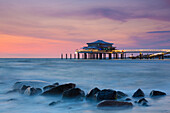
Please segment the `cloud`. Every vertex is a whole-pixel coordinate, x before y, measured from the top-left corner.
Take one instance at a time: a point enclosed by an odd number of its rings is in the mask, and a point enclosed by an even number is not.
[[[149,33],[170,33],[170,31],[149,31],[151,32],[146,32]]]
[[[143,37],[136,36],[132,36],[128,39],[134,40],[136,45],[134,45],[135,47],[140,48],[149,48],[153,49],[151,48],[156,49],[169,49],[170,47],[170,35],[160,34],[158,35],[153,35],[155,36],[151,35],[146,35]]]

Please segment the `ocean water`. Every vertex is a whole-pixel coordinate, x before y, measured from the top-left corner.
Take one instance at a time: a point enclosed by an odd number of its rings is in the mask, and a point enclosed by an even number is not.
[[[107,113],[145,113],[170,113],[170,59],[160,60],[80,60],[74,59],[70,60],[62,59],[21,59],[0,59],[0,113]],[[85,101],[85,100],[77,102],[62,102],[54,106],[47,105],[53,101],[62,100],[58,97],[31,96],[22,95],[18,93],[11,93],[7,94],[6,92],[12,89],[13,84],[20,80],[41,80],[46,81],[51,83],[59,82],[59,84],[67,83],[71,82],[76,83],[77,87],[81,88],[87,94],[92,88],[97,87],[100,89],[108,89],[119,90],[124,92],[128,94],[130,98],[137,89],[140,88],[143,90],[146,96],[145,97],[148,101],[150,106],[146,107],[136,104],[132,101],[134,105],[133,109],[113,110],[101,110],[96,107],[97,103],[89,102]],[[150,98],[149,94],[153,90],[158,90],[166,92],[168,95],[160,98]]]

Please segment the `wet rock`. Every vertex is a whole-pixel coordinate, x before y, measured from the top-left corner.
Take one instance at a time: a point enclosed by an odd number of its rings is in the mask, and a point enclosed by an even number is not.
[[[145,98],[143,98],[137,101],[139,102],[137,103],[148,102]]]
[[[117,99],[117,96],[116,91],[109,89],[105,89],[100,91],[99,92],[97,95],[97,101],[108,100],[113,100]]]
[[[148,106],[148,101],[144,98],[143,98],[139,100],[138,101],[137,103],[143,106]]]
[[[18,90],[16,89],[12,89],[14,90],[7,91],[6,94],[18,92]]]
[[[105,100],[101,102],[96,106],[100,108],[101,107],[129,107],[127,108],[132,107],[133,107],[133,104],[130,102],[123,102],[111,100]]]
[[[25,90],[24,94],[30,96],[37,95],[43,92],[42,91],[40,88],[38,88],[29,87]]]
[[[44,81],[38,80],[22,80],[17,82],[13,85],[13,89],[18,90],[20,90],[23,86],[23,85],[32,87],[37,88],[41,88],[45,86],[49,85],[49,83]]]
[[[117,98],[120,99],[121,98],[129,96],[128,95],[120,91],[117,91],[116,94],[117,94]]]
[[[166,93],[159,91],[152,90],[150,94],[151,97],[158,96],[162,96],[166,95]]]
[[[61,103],[61,101],[55,101],[57,102],[53,102],[49,103],[49,106],[53,106],[57,104]]]
[[[50,85],[43,87],[43,90],[46,91],[56,87],[55,85]]]
[[[10,99],[6,100],[8,101],[16,101],[18,99],[12,98]]]
[[[127,101],[131,101],[131,99],[129,98],[124,99]]]
[[[52,85],[57,86],[60,84],[57,82]]]
[[[86,100],[92,100],[96,101],[97,99],[96,94],[101,90],[97,88],[97,87],[93,89],[86,95]]]
[[[31,87],[29,86],[23,85],[21,89],[20,88],[19,93],[23,94],[28,87]]]
[[[61,95],[63,92],[72,88],[75,88],[76,85],[73,83],[67,83],[69,84],[65,84],[57,86],[51,89],[44,92],[43,93],[42,95],[45,96],[52,96]]]
[[[42,92],[41,88],[36,88],[36,94],[41,94]]]
[[[82,100],[83,97],[85,97],[85,95],[84,91],[79,88],[74,88],[70,89],[66,91],[63,92],[62,99],[71,99]]]
[[[138,89],[133,95],[132,97],[144,97],[145,96],[144,92],[140,89]]]

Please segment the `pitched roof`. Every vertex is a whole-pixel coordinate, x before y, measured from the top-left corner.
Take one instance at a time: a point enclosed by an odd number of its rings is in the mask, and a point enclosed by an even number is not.
[[[113,45],[113,43],[109,43],[102,40],[97,40],[97,41],[89,43],[86,44],[97,44],[95,43],[99,44],[97,43],[104,44],[109,44]]]

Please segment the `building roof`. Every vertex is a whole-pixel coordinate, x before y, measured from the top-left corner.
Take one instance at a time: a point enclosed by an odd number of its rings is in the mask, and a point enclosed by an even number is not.
[[[109,43],[102,40],[97,40],[97,41],[89,43],[86,44],[109,44],[113,45],[113,43]]]

